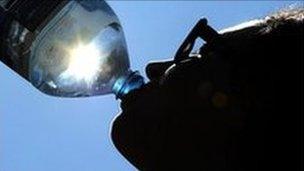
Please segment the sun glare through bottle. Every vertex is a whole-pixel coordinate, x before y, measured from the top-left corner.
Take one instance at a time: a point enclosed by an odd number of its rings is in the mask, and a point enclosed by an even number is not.
[[[79,97],[99,95],[113,93],[119,98],[130,91],[139,87],[143,84],[143,78],[136,72],[131,71],[128,56],[127,48],[123,31],[119,21],[112,9],[103,1],[85,1],[71,1],[65,5],[51,21],[46,25],[33,43],[32,54],[29,61],[29,81],[36,87],[43,92],[50,95],[66,97]]]

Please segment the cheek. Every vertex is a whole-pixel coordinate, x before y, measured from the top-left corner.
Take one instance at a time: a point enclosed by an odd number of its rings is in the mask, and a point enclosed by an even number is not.
[[[216,92],[212,97],[212,103],[215,108],[223,108],[228,106],[228,95],[226,93],[220,92]]]
[[[212,94],[214,87],[213,89],[213,84],[209,81],[204,81],[206,82],[202,82],[198,85],[197,89],[197,92],[198,98],[202,100],[206,100],[210,98]]]

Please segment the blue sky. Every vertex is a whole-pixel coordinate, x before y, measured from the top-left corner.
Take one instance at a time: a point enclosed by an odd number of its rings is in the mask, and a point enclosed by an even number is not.
[[[127,171],[136,170],[118,152],[112,144],[110,137],[111,122],[119,112],[119,102],[111,95],[87,98],[71,99],[50,97],[41,93],[20,77],[1,63],[0,64],[0,171],[119,171]],[[109,3],[116,12],[123,25],[129,49],[129,54],[132,68],[144,74],[144,68],[149,61],[167,59],[174,55],[176,50],[188,32],[200,17],[207,17],[210,24],[218,30],[230,26],[252,19],[265,16],[273,11],[295,3],[294,1],[254,1],[250,2],[236,1],[227,2],[223,1],[210,2],[206,1],[147,1],[109,1]]]

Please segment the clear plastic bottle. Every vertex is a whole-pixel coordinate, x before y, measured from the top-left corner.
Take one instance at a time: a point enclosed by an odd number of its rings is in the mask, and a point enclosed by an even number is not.
[[[128,56],[127,48],[123,31],[119,21],[112,9],[103,1],[90,1],[84,0],[82,1],[71,1],[64,6],[49,22],[40,32],[31,47],[31,55],[29,61],[29,71],[28,79],[33,85],[43,92],[50,95],[66,97],[78,97],[98,95],[113,93],[119,98],[131,90],[140,87],[143,83],[143,78],[136,72],[131,72]]]

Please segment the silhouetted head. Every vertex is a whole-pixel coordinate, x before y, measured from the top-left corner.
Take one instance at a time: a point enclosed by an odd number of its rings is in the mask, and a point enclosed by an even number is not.
[[[147,68],[147,74],[151,81],[141,89],[131,92],[122,99],[122,114],[118,116],[113,124],[112,136],[114,143],[120,152],[133,164],[141,170],[268,170],[276,168],[291,170],[299,167],[300,141],[301,112],[299,111],[302,107],[301,96],[302,85],[303,31],[304,11],[302,7],[289,10],[283,10],[262,19],[254,20],[220,31],[221,39],[203,45],[196,57],[177,64],[168,62],[149,64]]]

